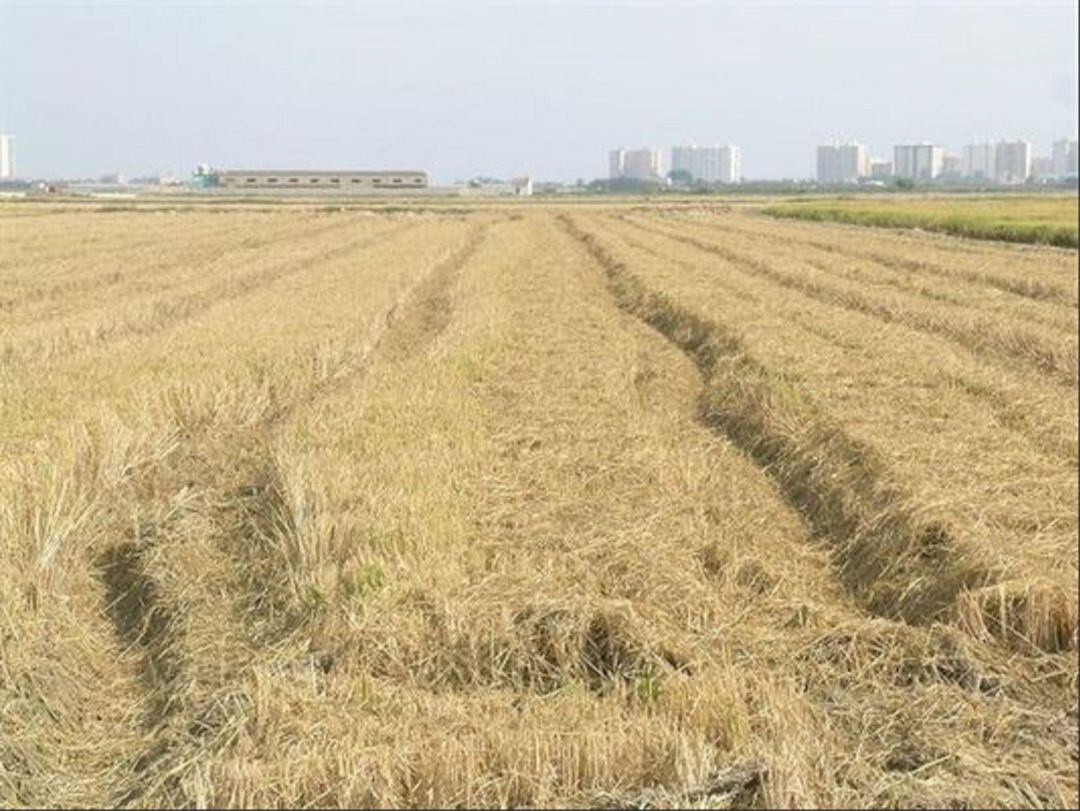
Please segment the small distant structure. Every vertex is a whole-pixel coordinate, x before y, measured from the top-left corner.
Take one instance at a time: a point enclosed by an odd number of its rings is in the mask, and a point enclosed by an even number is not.
[[[28,196],[38,196],[56,194],[60,193],[60,188],[55,184],[45,181],[36,181],[31,184],[27,192]]]
[[[580,190],[576,185],[555,181],[537,181],[533,187],[533,193],[542,195],[569,194]]]
[[[9,180],[13,178],[15,170],[14,165],[14,139],[10,134],[0,133],[0,180]]]
[[[529,176],[523,176],[519,177],[513,177],[508,180],[508,184],[512,193],[516,196],[531,196],[533,193],[533,179]]]
[[[533,192],[533,179],[526,175],[506,179],[486,176],[477,176],[465,182],[457,182],[463,193],[472,196],[531,196]]]
[[[206,189],[211,188],[216,185],[217,177],[212,167],[208,164],[204,163],[199,163],[193,172],[191,186],[196,189]]]

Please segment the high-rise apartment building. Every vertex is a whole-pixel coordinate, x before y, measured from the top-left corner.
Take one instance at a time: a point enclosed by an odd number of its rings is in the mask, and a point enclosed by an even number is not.
[[[1031,143],[1023,140],[1001,141],[995,145],[995,180],[1000,183],[1024,183],[1027,179],[1031,172]]]
[[[731,144],[727,144],[720,147],[720,162],[719,183],[741,183],[743,179],[743,160],[741,147]]]
[[[993,143],[973,143],[963,146],[961,161],[961,172],[962,176],[969,179],[984,180],[994,180],[996,176],[996,149]]]
[[[1078,177],[1078,141],[1063,139],[1053,143],[1051,160],[1053,175],[1058,178]]]
[[[690,175],[694,180],[703,180],[703,159],[701,153],[704,149],[694,146],[674,146],[671,150],[671,171],[683,171]]]
[[[817,151],[816,176],[819,183],[854,183],[870,175],[870,162],[868,152],[862,144],[848,143],[818,146]]]
[[[741,151],[738,146],[727,144],[711,146],[672,146],[671,171],[679,170],[687,172],[694,180],[715,183],[738,183],[742,180],[741,159]]]
[[[13,140],[11,135],[0,133],[0,180],[5,179],[10,179],[14,173],[14,163]]]
[[[889,178],[893,175],[893,165],[892,161],[875,159],[870,159],[870,177],[876,180],[883,180]]]
[[[1031,164],[1031,177],[1037,180],[1045,180],[1054,178],[1052,158],[1047,156],[1033,156]]]
[[[626,151],[623,147],[609,152],[609,179],[616,179],[622,178],[625,170]]]
[[[894,173],[897,177],[915,180],[931,180],[940,176],[944,157],[944,151],[942,147],[926,142],[916,144],[900,145],[894,146]]]
[[[619,178],[643,180],[655,180],[663,177],[663,162],[660,150],[651,148],[644,148],[632,150],[615,150],[610,159],[610,168],[613,173],[618,168],[619,174],[612,174],[612,178]]]

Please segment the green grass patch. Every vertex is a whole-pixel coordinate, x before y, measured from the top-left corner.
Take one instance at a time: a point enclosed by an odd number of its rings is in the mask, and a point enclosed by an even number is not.
[[[916,228],[970,238],[1050,245],[1067,248],[1078,248],[1077,199],[1076,195],[1018,196],[1000,195],[983,197],[943,197],[882,199],[834,198],[792,202],[766,207],[763,213],[776,217],[894,228]]]

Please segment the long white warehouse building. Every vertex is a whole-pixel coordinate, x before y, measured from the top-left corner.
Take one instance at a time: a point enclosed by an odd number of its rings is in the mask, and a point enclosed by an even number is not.
[[[428,184],[426,172],[410,170],[364,171],[300,170],[260,170],[224,169],[215,171],[216,185],[227,188],[333,190],[364,190],[377,189],[400,190],[426,188]]]

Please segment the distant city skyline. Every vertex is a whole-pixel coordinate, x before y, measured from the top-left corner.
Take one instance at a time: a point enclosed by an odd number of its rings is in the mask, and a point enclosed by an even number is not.
[[[891,160],[894,145],[929,140],[958,153],[965,144],[1021,138],[1032,142],[1034,156],[1049,156],[1055,140],[1077,138],[1077,10],[1074,2],[899,4],[680,2],[546,2],[246,3],[35,3],[0,0],[0,131],[16,136],[20,177],[90,177],[115,171],[131,176],[171,171],[185,177],[201,161],[221,166],[411,168],[427,171],[438,184],[485,174],[568,181],[606,176],[605,155],[618,144],[740,144],[745,179],[809,178],[815,174],[815,148],[838,137],[866,144],[869,158]]]
[[[1020,184],[1032,180],[1060,180],[1077,177],[1078,143],[1076,139],[1059,139],[1053,143],[1049,152],[1037,153],[1029,140],[1013,138],[964,144],[960,153],[948,150],[945,145],[924,142],[893,145],[892,161],[875,160],[864,145],[856,141],[835,142],[817,146],[815,180],[825,184],[849,184],[896,177],[914,181],[949,180],[970,180],[1008,184]]]

